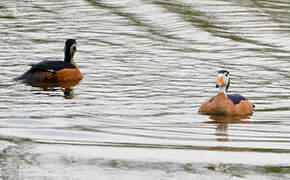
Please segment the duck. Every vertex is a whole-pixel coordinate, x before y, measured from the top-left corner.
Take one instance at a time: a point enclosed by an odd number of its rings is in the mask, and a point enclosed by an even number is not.
[[[218,93],[216,96],[208,98],[200,107],[198,111],[200,114],[211,115],[252,115],[255,105],[253,104],[247,99],[243,96],[239,94],[229,94],[227,93],[230,85],[230,75],[228,71],[226,70],[221,70],[219,71],[218,72],[218,76],[216,84],[216,88],[218,88]]]
[[[74,56],[77,51],[77,46],[76,48],[77,43],[76,39],[68,39],[65,41],[64,52],[64,61],[42,61],[36,64],[31,65],[30,69],[20,76],[14,79],[15,80],[22,80],[27,83],[61,83],[70,81],[79,81],[83,79],[83,75],[79,69],[73,58],[74,58]]]

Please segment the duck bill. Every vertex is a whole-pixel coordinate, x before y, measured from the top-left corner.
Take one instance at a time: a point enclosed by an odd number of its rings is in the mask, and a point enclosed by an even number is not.
[[[216,87],[220,87],[224,85],[224,82],[222,77],[218,77],[218,79],[216,83],[217,84]]]

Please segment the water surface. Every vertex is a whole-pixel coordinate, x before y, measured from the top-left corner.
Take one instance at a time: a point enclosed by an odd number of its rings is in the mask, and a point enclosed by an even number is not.
[[[219,179],[239,178],[244,179],[290,179],[290,72],[290,10],[290,4],[287,0],[258,1],[236,0],[205,0],[187,1],[183,0],[161,1],[120,1],[78,0],[74,1],[2,0],[0,4],[0,70],[0,141],[1,146],[0,167],[0,176],[4,179],[93,179],[137,179],[211,179],[215,177]],[[78,50],[75,59],[85,77],[80,84],[71,89],[69,99],[64,88],[43,89],[12,81],[12,79],[29,69],[29,65],[44,60],[62,60],[64,40],[68,38],[76,38],[78,42]],[[213,117],[200,115],[196,112],[201,103],[218,92],[215,88],[216,74],[221,69],[227,69],[231,75],[230,93],[240,93],[252,101],[257,107],[252,117]]]

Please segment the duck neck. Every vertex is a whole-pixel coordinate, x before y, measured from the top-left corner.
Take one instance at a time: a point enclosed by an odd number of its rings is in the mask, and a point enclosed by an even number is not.
[[[227,98],[227,91],[226,86],[222,86],[217,89],[219,89],[219,93],[224,93]]]
[[[66,62],[72,63],[73,59],[73,54],[70,53],[69,49],[68,49],[65,51],[65,55],[64,60]]]

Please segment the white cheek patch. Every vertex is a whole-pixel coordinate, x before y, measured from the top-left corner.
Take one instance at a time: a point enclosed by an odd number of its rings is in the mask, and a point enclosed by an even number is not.
[[[75,52],[77,50],[77,46],[76,48],[75,44],[71,46],[70,52],[71,54]]]

